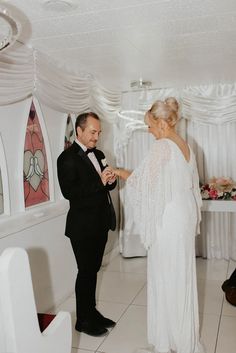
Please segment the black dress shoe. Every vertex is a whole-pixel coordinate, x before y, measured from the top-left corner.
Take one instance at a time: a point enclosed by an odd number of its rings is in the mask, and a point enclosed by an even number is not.
[[[231,288],[227,288],[225,292],[225,295],[226,299],[231,305],[236,306],[236,287],[229,287]]]
[[[97,323],[86,321],[81,322],[83,323],[76,323],[75,328],[77,331],[86,333],[87,334],[93,336],[103,336],[107,334],[108,332],[108,331],[104,326]]]
[[[230,279],[228,279],[224,281],[221,287],[224,292],[226,292],[227,289],[231,287]]]
[[[98,310],[96,310],[95,315],[95,317],[98,323],[102,325],[106,328],[111,328],[115,326],[116,324],[117,323],[112,320],[103,316]]]

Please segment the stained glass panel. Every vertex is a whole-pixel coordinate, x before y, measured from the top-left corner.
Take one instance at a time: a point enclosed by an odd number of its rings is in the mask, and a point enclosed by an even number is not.
[[[3,191],[2,182],[1,169],[0,171],[0,213],[1,215],[4,211],[4,206]]]
[[[64,148],[65,149],[67,149],[72,144],[75,139],[75,135],[72,121],[71,116],[72,115],[68,114],[67,119],[65,135]]]
[[[48,169],[46,151],[43,137],[37,113],[33,101],[30,109],[29,116],[27,126],[25,139],[24,154],[24,164],[23,168],[24,174],[24,189],[25,207],[32,206],[49,200],[49,192]]]

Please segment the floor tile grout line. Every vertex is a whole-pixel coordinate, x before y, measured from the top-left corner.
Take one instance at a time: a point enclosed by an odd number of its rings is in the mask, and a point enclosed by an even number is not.
[[[133,302],[138,295],[142,290],[145,287],[146,283],[145,283],[135,296],[132,301],[128,304],[126,308],[121,315],[118,320],[117,323],[118,324],[121,319],[132,305],[133,305]],[[112,329],[104,339],[95,351],[95,353],[100,351],[99,350],[100,346],[104,343],[106,339],[112,331],[114,329]]]
[[[222,275],[220,277],[222,278],[210,278],[209,280],[214,282],[218,280],[218,285],[217,285],[220,296],[218,301],[217,310],[218,314],[212,312],[212,314],[217,316],[218,322],[215,323],[214,336],[211,341],[213,341],[211,346],[212,348],[211,352],[214,353],[219,352],[221,340],[222,339],[224,318],[226,316],[232,317],[231,315],[227,315],[227,311],[225,311],[225,306],[226,302],[224,293],[220,289],[220,281],[226,280],[230,274],[229,271],[231,268],[229,260],[228,263],[223,266],[224,275],[224,279]],[[119,327],[122,326],[121,320],[127,314],[128,310],[133,310],[132,308],[135,306],[144,306],[144,304],[136,304],[135,301],[147,283],[142,283],[139,290],[137,287],[136,290],[128,301],[125,303],[103,300],[101,298],[101,302],[115,303],[119,304],[123,304],[122,312],[121,312],[117,321]],[[81,349],[89,353],[105,353],[103,349],[101,349],[101,345],[105,343],[109,335],[110,337],[109,341],[113,339],[113,335],[116,336],[114,332],[112,336],[110,336],[111,330],[110,330],[109,334],[103,338],[102,342],[97,347],[92,349],[88,347],[84,349],[78,347],[73,349]],[[115,271],[109,271],[110,273],[114,272],[118,272],[122,274],[131,272]],[[203,280],[208,281],[207,278],[202,278]],[[214,269],[217,271],[216,274],[218,273],[218,268]],[[141,302],[145,302],[142,299]],[[204,312],[201,313],[204,315]]]
[[[219,320],[217,331],[216,338],[214,353],[216,353],[217,349],[218,342],[220,329],[222,317],[224,302],[224,296],[223,294],[222,299],[221,308]],[[226,274],[226,278],[227,280],[227,276],[229,269],[230,262],[228,260],[228,264]]]
[[[129,308],[131,304],[132,303],[128,304],[125,310],[124,311],[121,315],[116,323],[117,325],[121,319],[127,311]],[[100,347],[105,341],[106,339],[112,331],[113,329],[112,327],[111,332],[110,330],[107,336],[106,335],[104,339],[95,351],[95,353],[98,352],[98,351]]]
[[[145,282],[145,283],[135,296],[131,302],[130,305],[136,305],[132,303],[134,303],[134,301],[141,292],[145,287],[147,284],[147,282]]]
[[[217,327],[216,339],[215,344],[214,353],[216,353],[218,341],[220,328],[222,316],[223,306],[224,299],[222,299],[221,310],[219,317],[218,328]]]

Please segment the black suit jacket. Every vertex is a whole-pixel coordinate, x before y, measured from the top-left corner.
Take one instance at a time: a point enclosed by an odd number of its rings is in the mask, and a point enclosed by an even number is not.
[[[58,178],[61,190],[64,197],[70,201],[70,207],[67,216],[65,235],[69,237],[86,236],[84,235],[94,233],[97,231],[108,231],[108,229],[114,230],[116,221],[114,209],[110,197],[109,190],[115,189],[116,183],[104,186],[99,175],[87,155],[75,141],[69,148],[62,152],[58,158],[57,163]],[[102,170],[106,168],[105,161],[105,157],[102,151],[96,149],[94,152]]]

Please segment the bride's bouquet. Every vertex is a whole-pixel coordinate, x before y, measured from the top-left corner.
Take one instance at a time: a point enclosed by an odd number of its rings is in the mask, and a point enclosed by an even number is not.
[[[236,202],[236,185],[232,178],[228,177],[222,177],[218,178],[214,177],[209,180],[209,182],[204,184],[200,184],[200,188],[201,194],[203,200],[235,200]]]

